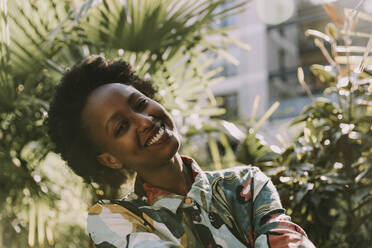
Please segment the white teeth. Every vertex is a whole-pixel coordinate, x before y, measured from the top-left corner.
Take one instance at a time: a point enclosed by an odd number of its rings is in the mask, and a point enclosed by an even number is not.
[[[149,143],[148,141],[148,146],[152,145],[154,143],[160,139],[161,138],[165,131],[163,127],[161,127],[158,132],[150,141]]]

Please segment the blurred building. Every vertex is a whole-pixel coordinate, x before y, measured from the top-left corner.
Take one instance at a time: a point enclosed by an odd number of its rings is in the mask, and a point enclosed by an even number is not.
[[[311,38],[305,37],[304,33],[308,29],[314,29],[324,32],[325,25],[332,21],[320,3],[331,2],[342,8],[346,7],[353,8],[358,4],[360,0],[298,0],[288,1],[288,8],[293,8],[291,16],[288,20],[276,25],[265,24],[262,19],[265,14],[259,11],[258,2],[263,0],[253,0],[247,7],[246,11],[240,15],[231,17],[220,23],[221,26],[236,26],[240,27],[229,34],[234,37],[250,45],[251,49],[246,51],[234,46],[226,49],[241,63],[237,66],[224,62],[216,63],[223,66],[225,70],[222,74],[225,78],[224,82],[215,86],[213,90],[217,97],[219,104],[228,110],[225,117],[232,120],[238,117],[245,119],[250,119],[255,96],[259,94],[260,100],[257,114],[262,115],[274,102],[279,101],[280,106],[275,113],[265,125],[262,130],[270,141],[276,144],[275,135],[286,131],[290,119],[298,115],[305,106],[311,103],[311,101],[297,79],[297,68],[301,65],[305,74],[305,79],[315,96],[320,95],[323,89],[322,83],[310,73],[309,67],[313,64],[327,64],[326,60]],[[275,11],[269,8],[277,7],[273,2],[286,2],[283,0],[269,1],[269,6],[264,8],[268,17],[272,16]],[[372,9],[367,0],[364,6],[364,10]]]

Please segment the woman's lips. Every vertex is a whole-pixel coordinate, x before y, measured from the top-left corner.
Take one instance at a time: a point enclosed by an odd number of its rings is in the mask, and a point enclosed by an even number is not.
[[[173,131],[169,130],[165,124],[162,124],[160,128],[158,129],[157,133],[152,136],[146,143],[146,145],[147,147],[163,143],[165,140],[171,136],[172,132]]]

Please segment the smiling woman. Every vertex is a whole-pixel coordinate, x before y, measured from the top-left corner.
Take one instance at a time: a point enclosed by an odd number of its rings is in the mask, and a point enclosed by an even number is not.
[[[56,90],[55,96],[50,105],[48,116],[49,135],[56,146],[55,149],[75,172],[82,177],[88,182],[96,182],[100,184],[109,184],[116,188],[125,181],[128,174],[103,165],[95,158],[99,155],[102,144],[98,143],[92,142],[92,137],[88,134],[97,132],[91,126],[85,127],[88,123],[82,119],[82,113],[89,97],[94,90],[101,86],[119,82],[123,85],[130,85],[139,90],[148,97],[153,97],[155,92],[150,83],[139,78],[132,72],[128,64],[123,61],[118,60],[114,61],[105,61],[102,57],[96,56],[90,56],[76,65],[70,70],[66,72]]]
[[[150,83],[135,76],[126,62],[118,60],[107,61],[97,56],[90,56],[77,64],[63,76],[50,107],[48,124],[50,135],[58,151],[73,170],[89,182],[108,183],[117,188],[126,179],[124,171],[133,171],[137,174],[134,191],[120,200],[112,201],[100,201],[90,209],[88,219],[88,231],[96,247],[262,247],[314,247],[301,227],[291,222],[281,205],[279,196],[273,184],[257,167],[241,166],[222,171],[204,172],[193,159],[180,155],[178,151],[180,147],[181,141],[172,118],[160,103],[153,99],[154,91]]]
[[[162,166],[166,166],[171,159],[176,153],[180,146],[180,141],[174,124],[168,112],[157,102],[149,98],[133,87],[120,83],[109,83],[101,86],[94,90],[88,98],[82,113],[82,124],[88,132],[88,136],[99,148],[102,153],[97,156],[97,160],[102,164],[111,168],[125,167],[135,171],[145,178],[155,170],[159,170]]]

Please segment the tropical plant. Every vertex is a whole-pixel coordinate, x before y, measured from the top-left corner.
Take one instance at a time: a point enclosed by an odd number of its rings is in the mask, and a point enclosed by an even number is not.
[[[372,97],[371,75],[372,62],[368,56],[372,46],[372,35],[352,30],[360,21],[372,22],[372,16],[352,9],[346,9],[344,14],[333,6],[327,5],[327,11],[332,11],[332,15],[339,27],[332,23],[327,25],[325,33],[314,30],[308,30],[306,34],[314,38],[316,44],[322,51],[331,65],[312,65],[311,70],[326,86],[324,93],[329,97],[314,99],[312,105],[305,107],[301,115],[292,122],[291,126],[300,126],[302,130],[292,145],[288,146],[280,155],[276,155],[267,161],[263,158],[272,153],[269,147],[263,145],[248,132],[245,142],[248,146],[242,146],[239,152],[242,156],[238,158],[243,162],[253,162],[265,170],[277,186],[284,206],[292,217],[293,221],[301,225],[307,232],[311,240],[319,247],[370,247],[372,243],[370,235],[372,228],[371,222],[372,212]],[[369,38],[365,47],[352,45],[352,39],[358,37]],[[303,71],[299,67],[298,74],[299,82],[303,85],[311,98],[313,97],[304,79]]]
[[[227,34],[230,28],[222,28],[214,23],[224,18],[242,11],[246,1],[235,1],[226,8],[226,0],[178,1],[163,0],[125,1],[100,1],[96,0],[76,1],[39,0],[33,1],[14,1],[0,0],[0,52],[0,140],[1,186],[0,195],[2,211],[0,217],[0,243],[9,247],[41,246],[70,247],[87,246],[88,238],[85,233],[84,212],[90,199],[95,199],[107,193],[104,185],[93,185],[89,188],[66,167],[62,166],[58,156],[50,152],[52,146],[47,137],[44,122],[54,87],[64,70],[80,59],[91,54],[101,54],[108,58],[120,57],[129,61],[141,76],[152,79],[167,108],[171,109],[184,134],[193,125],[185,118],[191,113],[198,113],[193,119],[206,118],[223,112],[216,104],[209,86],[220,79],[214,77],[220,69],[211,70],[210,66],[215,56],[221,56],[236,64],[235,59],[222,49],[228,42],[246,48],[245,44],[230,38]]]

